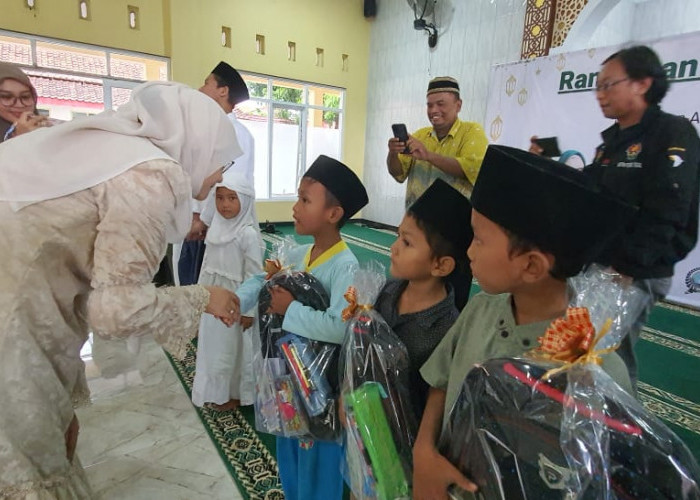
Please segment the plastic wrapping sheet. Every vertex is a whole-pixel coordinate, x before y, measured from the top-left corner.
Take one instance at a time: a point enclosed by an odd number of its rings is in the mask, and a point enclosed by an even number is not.
[[[358,500],[370,499],[391,500],[410,497],[411,452],[417,428],[408,393],[408,378],[409,360],[406,348],[384,320],[371,306],[385,283],[384,271],[380,264],[375,262],[358,269],[354,280],[353,291],[345,295],[351,303],[346,312],[347,328],[341,356],[343,401],[345,412],[346,442],[346,458],[351,489]]]
[[[664,424],[644,410],[640,403],[623,391],[599,368],[577,367],[572,370],[586,370],[587,385],[602,397],[605,406],[599,412],[584,399],[568,399],[567,392],[571,375],[577,378],[583,375],[561,372],[544,382],[540,378],[551,365],[524,359],[491,359],[472,370],[465,381],[465,387],[453,409],[446,431],[452,444],[446,440],[442,442],[444,455],[478,485],[481,498],[490,499],[695,499],[700,498],[698,466],[688,449]],[[565,409],[576,413],[575,428],[562,429]]]
[[[541,347],[521,359],[505,358],[489,360],[472,369],[465,380],[440,439],[440,451],[479,487],[479,499],[700,499],[700,468],[683,442],[659,420],[644,409],[638,401],[624,391],[594,362],[576,362],[563,365],[560,361],[545,359]],[[621,339],[643,300],[640,290],[620,286],[615,275],[599,269],[593,269],[571,281],[574,296],[573,305],[588,307],[596,332],[609,326],[609,333],[588,348],[588,353],[612,346]],[[465,497],[455,490],[453,498]]]
[[[294,243],[287,240],[276,251],[279,270],[267,279],[259,295],[258,307],[260,322],[260,337],[255,340],[256,353],[254,361],[256,380],[256,396],[255,407],[256,427],[259,431],[287,437],[301,437],[333,441],[340,440],[340,429],[337,412],[339,345],[312,340],[283,330],[283,316],[268,312],[271,299],[270,289],[275,286],[281,286],[290,292],[296,300],[317,310],[325,310],[329,305],[328,295],[318,280],[309,273],[297,271],[283,265],[289,249]]]

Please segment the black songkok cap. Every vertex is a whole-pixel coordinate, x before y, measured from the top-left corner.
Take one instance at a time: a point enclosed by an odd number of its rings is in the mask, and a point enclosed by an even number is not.
[[[551,253],[556,257],[565,258],[572,264],[578,264],[578,270],[574,270],[574,275],[583,265],[593,262],[609,239],[624,228],[626,221],[636,212],[635,208],[604,192],[583,172],[553,160],[511,147],[491,145],[487,150],[472,193],[471,202],[475,210],[515,235],[536,245],[540,250]]]
[[[306,171],[304,177],[312,178],[320,183],[337,198],[344,211],[343,219],[347,220],[355,214],[368,203],[369,199],[366,191],[362,183],[355,173],[342,163],[334,159],[321,154]]]
[[[427,96],[434,93],[445,92],[452,92],[459,96],[460,91],[458,81],[451,77],[443,76],[445,77],[437,77],[431,80],[428,85]]]
[[[431,226],[443,237],[455,246],[456,252],[455,258],[466,259],[466,252],[473,238],[473,233],[471,227],[471,205],[468,199],[442,179],[438,179],[408,208],[408,213],[413,215],[417,219]]]
[[[229,88],[229,95],[233,97],[233,101],[234,105],[249,99],[249,94],[247,86],[240,74],[232,66],[222,61],[212,70],[212,74],[213,74],[221,78]]]

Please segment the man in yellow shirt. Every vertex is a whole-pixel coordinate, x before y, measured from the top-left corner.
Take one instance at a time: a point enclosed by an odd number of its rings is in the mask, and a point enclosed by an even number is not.
[[[484,130],[478,123],[458,120],[458,114],[462,106],[457,79],[449,77],[437,77],[429,82],[427,94],[427,116],[432,126],[419,129],[404,143],[395,138],[389,140],[387,162],[389,173],[401,184],[408,178],[405,205],[407,209],[437,178],[441,178],[469,198],[486,150],[488,143]],[[411,154],[402,154],[406,145]]]

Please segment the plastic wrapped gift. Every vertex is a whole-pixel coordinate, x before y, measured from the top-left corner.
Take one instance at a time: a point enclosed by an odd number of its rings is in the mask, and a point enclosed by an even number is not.
[[[274,254],[276,258],[266,261],[267,278],[259,295],[258,307],[260,322],[260,337],[254,341],[256,352],[254,362],[256,378],[256,398],[255,405],[256,427],[258,431],[289,437],[302,437],[334,441],[340,439],[337,411],[338,379],[337,361],[340,346],[309,339],[283,330],[283,316],[268,312],[271,299],[270,288],[280,286],[290,292],[296,300],[317,310],[326,310],[329,304],[328,295],[318,280],[309,273],[296,271],[290,266],[285,265],[289,251],[297,245],[293,240],[287,239],[277,245]]]
[[[343,403],[345,412],[346,442],[346,456],[350,485],[357,499],[369,499],[392,500],[400,498],[410,498],[411,452],[417,428],[408,393],[408,378],[409,360],[406,348],[380,315],[371,307],[385,283],[385,274],[380,264],[373,262],[358,270],[353,285],[345,295],[350,304],[344,312],[344,318],[347,322],[346,335],[341,354]]]
[[[440,439],[440,451],[479,487],[479,499],[700,499],[700,468],[683,442],[667,427],[613,381],[598,365],[601,353],[613,351],[641,307],[641,291],[618,284],[614,276],[597,268],[570,281],[575,293],[575,307],[568,310],[566,318],[556,320],[540,340],[541,346],[520,359],[506,358],[489,360],[473,368],[467,377]],[[463,498],[463,493],[453,491],[453,498]]]

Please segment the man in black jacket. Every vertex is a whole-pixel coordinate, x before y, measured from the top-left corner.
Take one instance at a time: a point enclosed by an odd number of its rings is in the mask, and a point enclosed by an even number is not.
[[[675,263],[683,259],[696,244],[698,223],[700,140],[694,127],[687,119],[661,111],[659,105],[670,85],[657,55],[647,46],[635,46],[618,52],[606,59],[597,78],[596,96],[604,116],[617,120],[615,124],[602,132],[603,143],[597,148],[593,163],[583,169],[600,185],[608,189],[624,200],[641,208],[637,215],[616,240],[610,244],[598,261],[623,275],[626,282],[631,283],[649,293],[649,300],[618,352],[628,366],[633,384],[638,377],[634,345],[653,305],[669,291]]]

